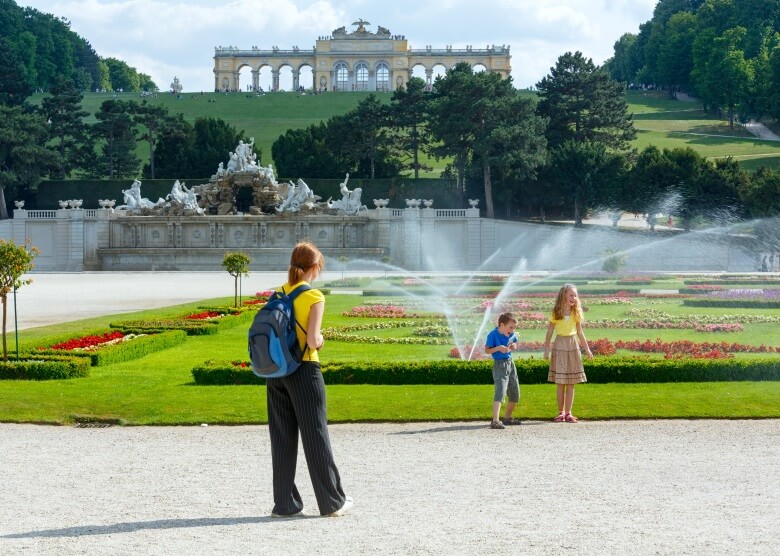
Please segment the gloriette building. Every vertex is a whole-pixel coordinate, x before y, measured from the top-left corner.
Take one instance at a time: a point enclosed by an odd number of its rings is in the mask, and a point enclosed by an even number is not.
[[[260,90],[259,79],[261,69],[268,67],[271,71],[273,90],[279,90],[279,71],[286,66],[292,70],[293,91],[301,87],[325,91],[391,91],[407,83],[415,66],[424,68],[427,84],[432,86],[434,67],[440,65],[448,69],[460,62],[466,62],[476,68],[481,66],[487,71],[496,72],[506,79],[511,72],[509,45],[489,46],[481,50],[468,46],[464,49],[454,49],[451,45],[437,50],[428,45],[423,49],[411,49],[404,35],[394,35],[386,28],[378,26],[375,33],[365,29],[369,22],[360,19],[352,24],[357,29],[349,33],[344,26],[333,30],[331,35],[318,37],[314,49],[304,50],[294,46],[290,51],[274,47],[270,50],[261,50],[254,46],[250,51],[231,47],[215,47],[214,63],[215,89],[236,91],[246,89],[247,83],[240,83],[239,72],[247,66],[251,69],[251,90]],[[301,69],[310,68],[313,83],[300,82]]]

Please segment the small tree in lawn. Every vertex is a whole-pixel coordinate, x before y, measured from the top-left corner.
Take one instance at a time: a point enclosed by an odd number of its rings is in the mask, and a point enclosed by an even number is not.
[[[238,300],[239,296],[238,287],[238,283],[240,275],[248,275],[249,271],[249,265],[251,260],[246,254],[239,252],[229,252],[224,255],[222,265],[230,275],[234,277],[234,306],[237,307],[239,306]]]
[[[0,299],[2,303],[2,341],[3,361],[7,361],[7,297],[13,290],[30,283],[32,279],[22,280],[22,276],[34,267],[33,259],[40,252],[37,248],[17,245],[12,241],[7,241],[0,239]]]

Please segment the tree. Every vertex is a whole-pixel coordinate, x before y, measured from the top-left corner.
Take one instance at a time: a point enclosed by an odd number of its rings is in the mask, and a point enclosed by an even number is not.
[[[49,131],[42,115],[26,112],[19,106],[8,106],[0,104],[0,219],[8,218],[6,196],[12,199],[17,195],[35,190],[44,177],[59,164],[57,153],[45,147],[49,137]]]
[[[118,59],[109,57],[103,60],[108,68],[111,89],[116,90],[120,89],[127,92],[140,92],[140,78],[135,69],[131,67],[126,63]]]
[[[412,162],[404,167],[413,170],[415,179],[419,178],[419,170],[423,168],[420,162],[420,154],[430,142],[430,135],[427,129],[428,108],[430,95],[425,89],[425,82],[420,78],[413,77],[407,82],[406,87],[399,87],[393,94],[391,100],[390,118],[393,126],[397,131],[398,150],[409,154]]]
[[[23,104],[28,97],[32,94],[33,88],[31,84],[27,79],[27,72],[23,63],[14,46],[11,41],[5,38],[0,38],[0,103],[11,106]]]
[[[547,138],[551,145],[556,146],[572,139],[578,141],[597,141],[616,149],[625,149],[637,135],[631,117],[628,113],[624,86],[610,78],[604,70],[595,66],[591,59],[585,59],[581,52],[566,53],[560,57],[548,76],[544,77],[537,85],[540,98],[539,113],[549,119]]]
[[[638,36],[630,33],[625,33],[614,45],[614,55],[609,61],[605,62],[605,68],[613,79],[617,81],[626,83],[627,86],[636,81],[638,73],[641,67],[639,50],[637,44]]]
[[[174,179],[187,178],[203,178],[207,176],[192,174],[192,163],[200,165],[194,146],[195,142],[195,131],[193,125],[185,120],[182,114],[178,114],[169,120],[167,125],[161,130],[154,153],[155,161],[155,177],[160,178],[170,178]],[[151,161],[144,166],[143,173],[145,177],[151,177]]]
[[[348,162],[341,160],[336,153],[331,152],[328,140],[329,134],[329,126],[333,119],[313,125],[303,129],[289,129],[273,143],[271,151],[279,176],[293,177],[298,176],[316,178],[343,178],[344,174],[349,171]]]
[[[430,107],[430,129],[432,138],[440,143],[434,150],[437,156],[454,156],[461,183],[465,174],[466,164],[471,161],[481,172],[486,204],[486,217],[494,218],[494,203],[492,191],[492,172],[497,169],[504,170],[515,169],[518,173],[531,172],[542,163],[546,145],[540,137],[546,123],[534,112],[532,101],[519,98],[509,79],[503,79],[498,73],[480,72],[475,74],[468,63],[459,63],[444,76],[437,77],[434,87],[435,92]],[[520,143],[513,145],[513,138],[517,138]],[[535,133],[537,140],[532,140]]]
[[[609,184],[618,178],[623,166],[623,155],[608,152],[604,144],[592,141],[579,141],[569,140],[551,151],[550,173],[561,194],[573,202],[575,226],[582,226],[582,221],[587,210],[600,202],[609,200]]]
[[[74,169],[83,167],[92,161],[88,154],[94,152],[88,127],[84,122],[84,118],[90,114],[86,111],[80,109],[83,96],[76,88],[74,82],[58,76],[51,90],[51,95],[43,98],[41,102],[40,111],[47,119],[50,131],[52,148],[59,154],[59,165],[52,174],[61,181],[70,175]]]
[[[397,175],[399,165],[392,155],[391,150],[392,143],[388,130],[390,124],[388,107],[382,104],[377,95],[371,94],[359,102],[355,109],[342,116],[332,118],[328,121],[326,139],[329,150],[348,163],[346,171],[355,177],[365,177],[372,179],[379,177],[392,177]]]
[[[222,265],[229,274],[234,277],[234,306],[239,307],[239,293],[238,282],[241,275],[249,275],[249,267],[251,260],[246,254],[239,252],[229,252],[224,255]]]
[[[99,176],[106,176],[110,179],[136,176],[140,162],[135,152],[136,143],[135,134],[135,128],[131,114],[133,110],[131,103],[115,100],[107,100],[102,103],[101,107],[95,115],[98,121],[92,128],[92,132],[95,139],[102,142],[101,153],[95,164],[94,173]]]
[[[675,97],[678,90],[690,90],[691,73],[693,64],[692,59],[692,50],[695,37],[695,16],[688,12],[681,12],[673,15],[667,22],[656,59],[656,70],[655,74],[658,83],[668,86],[670,96]]]
[[[159,90],[158,86],[157,86],[149,75],[143,73],[139,73],[139,86],[142,91],[153,92],[158,92]]]
[[[718,106],[726,108],[731,130],[734,126],[734,121],[738,108],[746,105],[748,94],[752,87],[753,77],[753,69],[746,59],[744,50],[740,49],[740,44],[746,33],[746,29],[739,27],[727,31],[720,37],[716,38],[714,42],[714,48],[711,52],[707,76],[708,86],[712,101]]]
[[[178,127],[177,118],[169,116],[168,109],[162,106],[150,105],[145,99],[139,106],[136,102],[132,104],[132,118],[134,123],[140,131],[137,138],[147,143],[149,148],[149,177],[155,180],[155,167],[156,147],[159,140],[160,136],[164,134],[166,129],[170,127]]]
[[[8,294],[24,285],[31,283],[32,279],[22,279],[23,276],[34,268],[33,259],[40,252],[36,247],[18,246],[12,241],[0,240],[0,301],[2,301],[2,341],[3,361],[7,361],[7,300]]]
[[[742,203],[746,208],[748,215],[754,218],[761,218],[772,217],[780,215],[780,170],[775,170],[764,167],[760,167],[750,179],[742,184],[739,190],[739,195]]]

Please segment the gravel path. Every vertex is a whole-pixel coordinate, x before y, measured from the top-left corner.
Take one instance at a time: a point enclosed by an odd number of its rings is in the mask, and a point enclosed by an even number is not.
[[[319,518],[303,460],[298,463],[299,488],[307,505],[305,518],[279,520],[270,518],[271,492],[268,431],[265,426],[205,427],[82,428],[0,424],[0,472],[3,479],[0,509],[0,554],[551,554],[777,554],[780,531],[780,428],[777,421],[618,421],[584,422],[575,425],[532,422],[502,431],[491,431],[482,423],[355,424],[330,426],[335,454],[347,492],[355,498],[355,509],[344,518]]]

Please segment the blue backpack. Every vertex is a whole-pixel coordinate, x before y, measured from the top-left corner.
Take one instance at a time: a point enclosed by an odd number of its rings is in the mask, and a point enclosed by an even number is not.
[[[300,294],[311,289],[309,285],[303,284],[289,293],[283,290],[274,292],[263,307],[258,311],[248,332],[248,349],[253,372],[258,376],[264,378],[278,378],[293,374],[301,364],[304,352],[300,347],[296,334],[296,326],[307,332],[295,319],[293,302]]]

